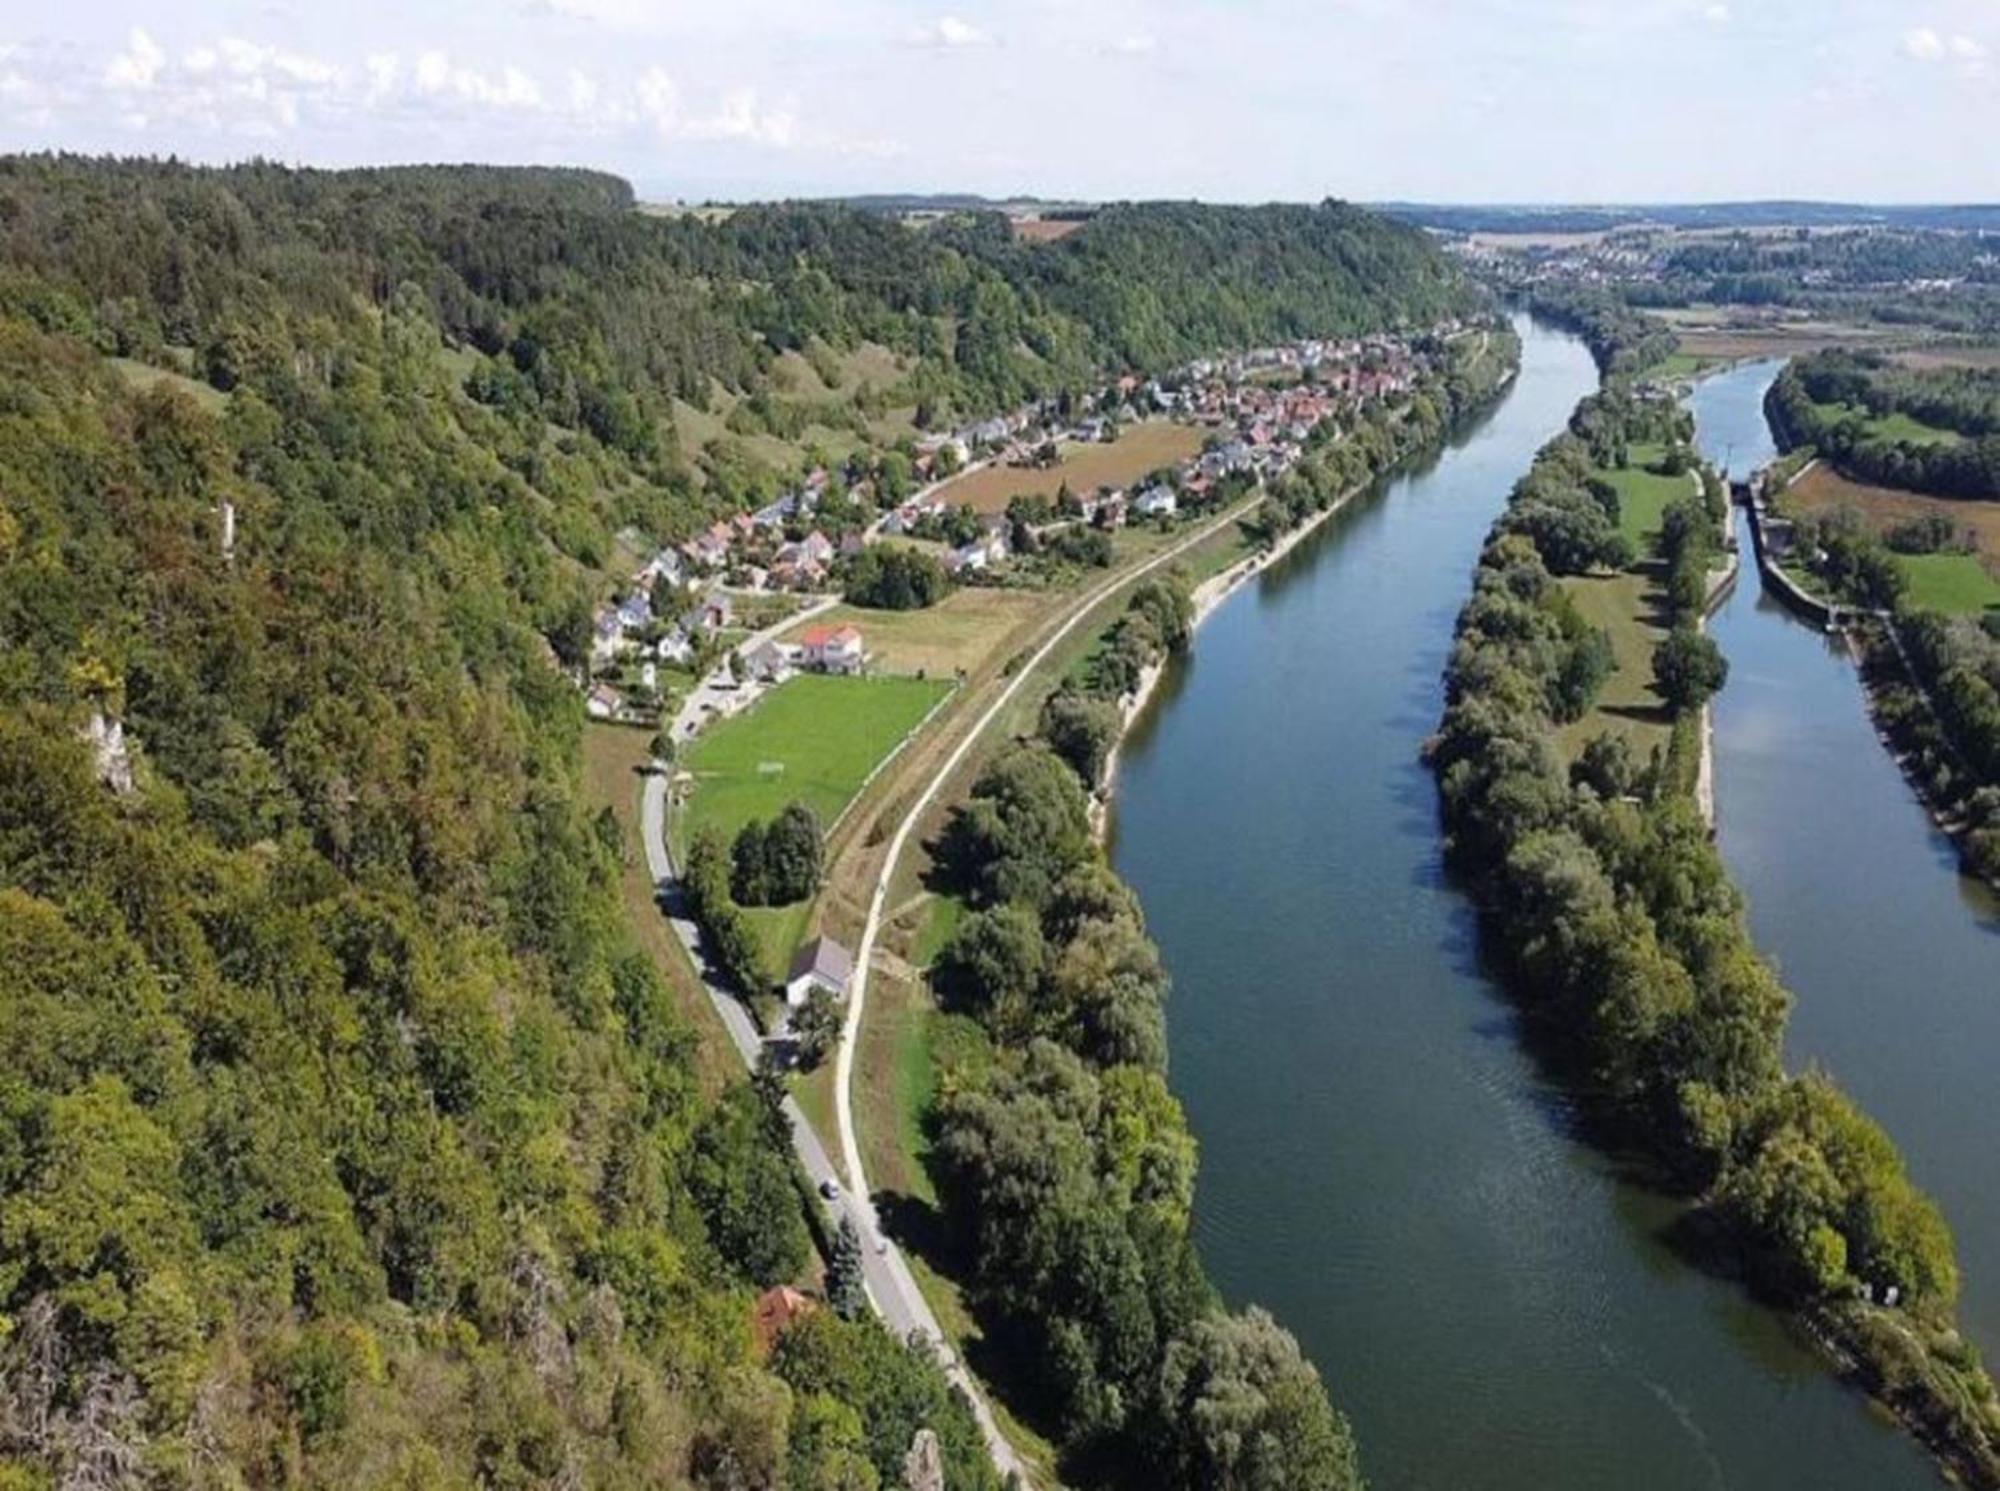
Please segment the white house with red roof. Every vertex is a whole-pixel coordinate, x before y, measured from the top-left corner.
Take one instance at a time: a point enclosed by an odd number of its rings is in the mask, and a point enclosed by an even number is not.
[[[836,626],[816,626],[807,629],[798,639],[804,665],[819,672],[841,674],[858,674],[865,663],[865,651],[861,630],[850,624]]]

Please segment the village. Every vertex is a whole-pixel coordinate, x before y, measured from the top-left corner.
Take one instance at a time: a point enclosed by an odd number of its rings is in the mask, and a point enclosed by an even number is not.
[[[864,637],[850,624],[783,640],[769,634],[837,595],[844,568],[870,545],[897,542],[932,554],[955,584],[1003,585],[1024,580],[1015,562],[1070,528],[1111,534],[1133,522],[1170,528],[1292,468],[1310,441],[1337,436],[1340,420],[1412,387],[1420,360],[1403,338],[1375,336],[1356,340],[1306,340],[1196,361],[1157,379],[1124,376],[1085,400],[1040,402],[909,442],[908,464],[917,489],[891,502],[867,462],[858,456],[839,469],[816,467],[768,504],[718,521],[678,544],[657,547],[630,529],[619,537],[634,552],[652,552],[594,615],[585,703],[591,718],[635,724],[673,722],[676,738],[694,734],[705,716],[742,703],[736,685],[777,682],[797,672],[856,674],[869,664]],[[1115,451],[1137,431],[1167,425],[1185,433],[1191,453],[1119,480],[1074,490],[1062,479],[1052,499],[1025,492],[1066,476],[1080,451]],[[986,492],[1002,490],[1017,473],[1024,492],[998,506],[966,500],[977,477]],[[684,703],[698,693],[707,709]]]

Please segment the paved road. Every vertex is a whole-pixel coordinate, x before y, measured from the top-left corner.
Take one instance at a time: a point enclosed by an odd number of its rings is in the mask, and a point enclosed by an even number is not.
[[[708,720],[739,712],[758,697],[762,689],[752,684],[734,682],[724,662],[695,684],[684,698],[671,725],[671,737],[677,744],[691,739]],[[731,649],[731,655],[748,655],[768,640],[839,604],[841,596],[820,596],[799,611],[745,638]]]
[[[919,1338],[935,1347],[949,1379],[966,1394],[984,1435],[993,1461],[1003,1478],[1012,1473],[1030,1485],[1027,1469],[1001,1433],[977,1384],[951,1350],[898,1247],[882,1232],[868,1199],[841,1189],[829,1207],[835,1218],[847,1215],[863,1240],[864,1281],[870,1301],[889,1329],[902,1339]],[[665,777],[657,772],[645,778],[641,806],[641,836],[658,903],[700,975],[709,998],[747,1068],[756,1069],[763,1041],[742,1002],[725,986],[702,954],[699,930],[689,914],[680,884],[674,877],[665,839]],[[782,1104],[794,1151],[816,1190],[841,1183],[836,1165],[794,1099],[788,1096]]]

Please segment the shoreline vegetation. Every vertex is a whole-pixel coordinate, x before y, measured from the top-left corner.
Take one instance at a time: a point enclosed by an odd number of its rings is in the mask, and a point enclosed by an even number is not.
[[[1669,586],[1675,628],[1654,656],[1655,677],[1674,709],[1674,746],[1647,772],[1593,741],[1565,767],[1555,740],[1592,643],[1569,622],[1560,576],[1600,563],[1608,550],[1585,541],[1602,523],[1586,473],[1610,445],[1657,438],[1659,420],[1684,414],[1634,393],[1626,371],[1655,359],[1627,356],[1631,331],[1602,322],[1592,348],[1606,379],[1518,483],[1483,552],[1447,673],[1447,710],[1428,751],[1439,784],[1450,865],[1480,909],[1485,954],[1525,1015],[1536,1054],[1581,1098],[1595,1142],[1631,1160],[1650,1184],[1686,1204],[1672,1239],[1695,1263],[1743,1282],[1796,1320],[1843,1376],[1889,1408],[1963,1484],[2000,1486],[2000,1403],[1976,1353],[1952,1320],[1959,1271],[1944,1217],[1911,1182],[1890,1139],[1821,1073],[1785,1074],[1780,1050],[1789,996],[1750,941],[1741,901],[1691,799],[1692,779],[1676,762],[1726,669],[1695,623],[1709,603],[1708,562],[1723,540],[1719,482],[1662,527],[1661,558],[1699,579]]]

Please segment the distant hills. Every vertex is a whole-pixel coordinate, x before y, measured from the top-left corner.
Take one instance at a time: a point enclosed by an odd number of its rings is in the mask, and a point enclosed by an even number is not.
[[[1776,199],[1717,203],[1599,204],[1444,204],[1395,201],[1361,204],[1379,213],[1418,226],[1452,232],[1523,233],[1583,233],[1642,226],[1721,229],[1746,228],[1873,226],[1962,231],[2000,231],[2000,204],[1876,204]],[[1103,204],[1022,196],[995,198],[969,193],[890,193],[836,199],[858,210],[897,215],[994,211],[1006,215],[1062,218],[1087,216]]]
[[[1396,202],[1368,204],[1380,213],[1419,226],[1453,232],[1524,233],[1575,233],[1608,231],[1623,227],[1738,228],[1873,226],[1962,231],[2000,230],[2000,204],[1862,204],[1788,200],[1769,200],[1725,203],[1596,205],[1580,204],[1469,204],[1449,205]]]

